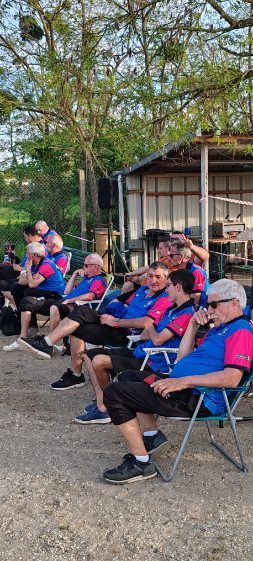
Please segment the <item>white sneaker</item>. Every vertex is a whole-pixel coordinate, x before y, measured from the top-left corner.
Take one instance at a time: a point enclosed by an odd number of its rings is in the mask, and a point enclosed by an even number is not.
[[[9,345],[3,346],[3,350],[5,351],[9,351],[20,350],[20,347],[18,341],[14,341],[13,343]]]

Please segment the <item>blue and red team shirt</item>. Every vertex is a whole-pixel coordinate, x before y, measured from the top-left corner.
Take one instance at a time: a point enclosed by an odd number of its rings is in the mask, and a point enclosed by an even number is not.
[[[94,293],[96,299],[101,299],[107,287],[107,282],[106,278],[102,275],[96,275],[92,277],[86,277],[70,292],[63,297],[67,299],[74,298],[78,299],[78,296],[89,293],[89,292]]]
[[[193,274],[195,281],[194,287],[192,293],[196,293],[200,292],[201,293],[200,297],[199,304],[200,305],[205,307],[207,302],[207,297],[206,292],[210,285],[207,277],[206,273],[202,267],[190,261],[190,262],[187,263],[186,269]]]
[[[43,240],[43,241],[46,245],[49,236],[56,234],[57,234],[57,232],[51,229],[50,229],[44,234],[39,234],[42,236]]]
[[[134,319],[148,316],[154,320],[155,325],[157,325],[163,316],[166,310],[171,303],[166,292],[164,291],[160,291],[152,296],[147,296],[149,289],[147,286],[141,286],[135,293],[130,296],[126,302],[126,306],[121,302],[113,302],[107,306],[106,313],[110,314],[116,317],[128,319]]]
[[[53,261],[61,272],[63,276],[65,275],[68,264],[68,259],[66,255],[63,251],[60,251],[52,255],[48,252],[48,258]]]
[[[155,329],[159,333],[164,329],[168,329],[173,334],[173,338],[163,343],[162,348],[178,348],[191,318],[195,311],[194,305],[193,301],[189,300],[182,305],[178,307],[175,304],[167,309],[163,317]],[[168,372],[168,365],[163,353],[152,354],[148,363],[152,370],[156,372]],[[148,340],[139,342],[133,352],[133,356],[137,358],[145,358],[146,354],[143,349],[148,348],[158,348],[151,340]],[[172,363],[176,358],[175,353],[171,353],[168,355]]]
[[[180,360],[174,367],[170,377],[181,377],[207,374],[213,372],[223,371],[227,367],[237,368],[247,372],[250,371],[253,358],[253,325],[242,316],[217,327],[212,328],[198,343],[197,349]],[[216,415],[224,410],[225,405],[222,392],[213,389],[209,394],[204,397],[204,405],[210,410],[212,414]],[[193,393],[198,393],[196,389]]]
[[[46,279],[37,287],[40,290],[44,290],[53,291],[61,295],[64,295],[65,283],[62,274],[58,268],[56,264],[47,257],[41,259],[39,265],[32,270],[33,275],[38,273]]]

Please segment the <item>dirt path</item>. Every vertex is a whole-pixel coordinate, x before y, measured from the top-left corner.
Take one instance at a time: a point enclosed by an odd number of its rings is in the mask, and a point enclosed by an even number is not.
[[[0,401],[1,443],[0,478],[0,561],[127,561],[131,560],[180,561],[251,561],[253,556],[252,530],[253,510],[253,465],[252,442],[253,423],[244,423],[240,428],[250,468],[248,476],[240,473],[221,457],[206,443],[204,426],[196,428],[178,472],[172,483],[164,484],[159,477],[146,482],[117,487],[105,484],[100,477],[104,469],[118,464],[126,450],[115,428],[109,425],[83,427],[72,422],[74,416],[81,413],[84,405],[91,401],[92,393],[89,382],[82,388],[65,392],[53,392],[48,385],[69,367],[69,357],[56,357],[49,361],[38,360],[33,354],[17,351],[9,354],[1,350],[3,345],[16,339],[1,337]],[[163,420],[160,425],[173,442],[172,452],[184,428],[181,424],[170,424]],[[253,411],[253,399],[246,398],[241,409],[248,412]],[[229,441],[229,429],[218,429],[220,440]]]

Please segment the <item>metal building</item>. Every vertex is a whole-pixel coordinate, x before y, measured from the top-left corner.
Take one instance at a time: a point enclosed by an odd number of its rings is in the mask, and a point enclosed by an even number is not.
[[[128,245],[130,252],[132,269],[148,262],[147,239],[149,230],[160,229],[165,231],[191,229],[191,235],[202,240],[204,246],[208,247],[208,236],[212,236],[213,222],[228,220],[243,223],[246,229],[253,229],[253,207],[210,198],[210,196],[230,198],[242,201],[253,201],[253,135],[224,135],[213,137],[209,135],[196,136],[191,135],[181,141],[169,144],[123,170],[126,181],[128,216]]]

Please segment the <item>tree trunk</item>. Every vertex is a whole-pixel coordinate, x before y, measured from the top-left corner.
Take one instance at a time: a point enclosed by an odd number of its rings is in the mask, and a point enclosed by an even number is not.
[[[95,226],[99,226],[101,223],[101,215],[100,210],[98,204],[98,195],[97,184],[92,158],[90,153],[86,152],[86,159],[87,169],[90,187],[94,216],[94,222]]]
[[[81,240],[81,244],[82,250],[87,250],[87,243],[85,239],[87,239],[87,233],[86,212],[86,195],[85,174],[83,169],[79,169],[79,187],[80,209],[80,214],[81,232],[81,236],[84,240]]]

